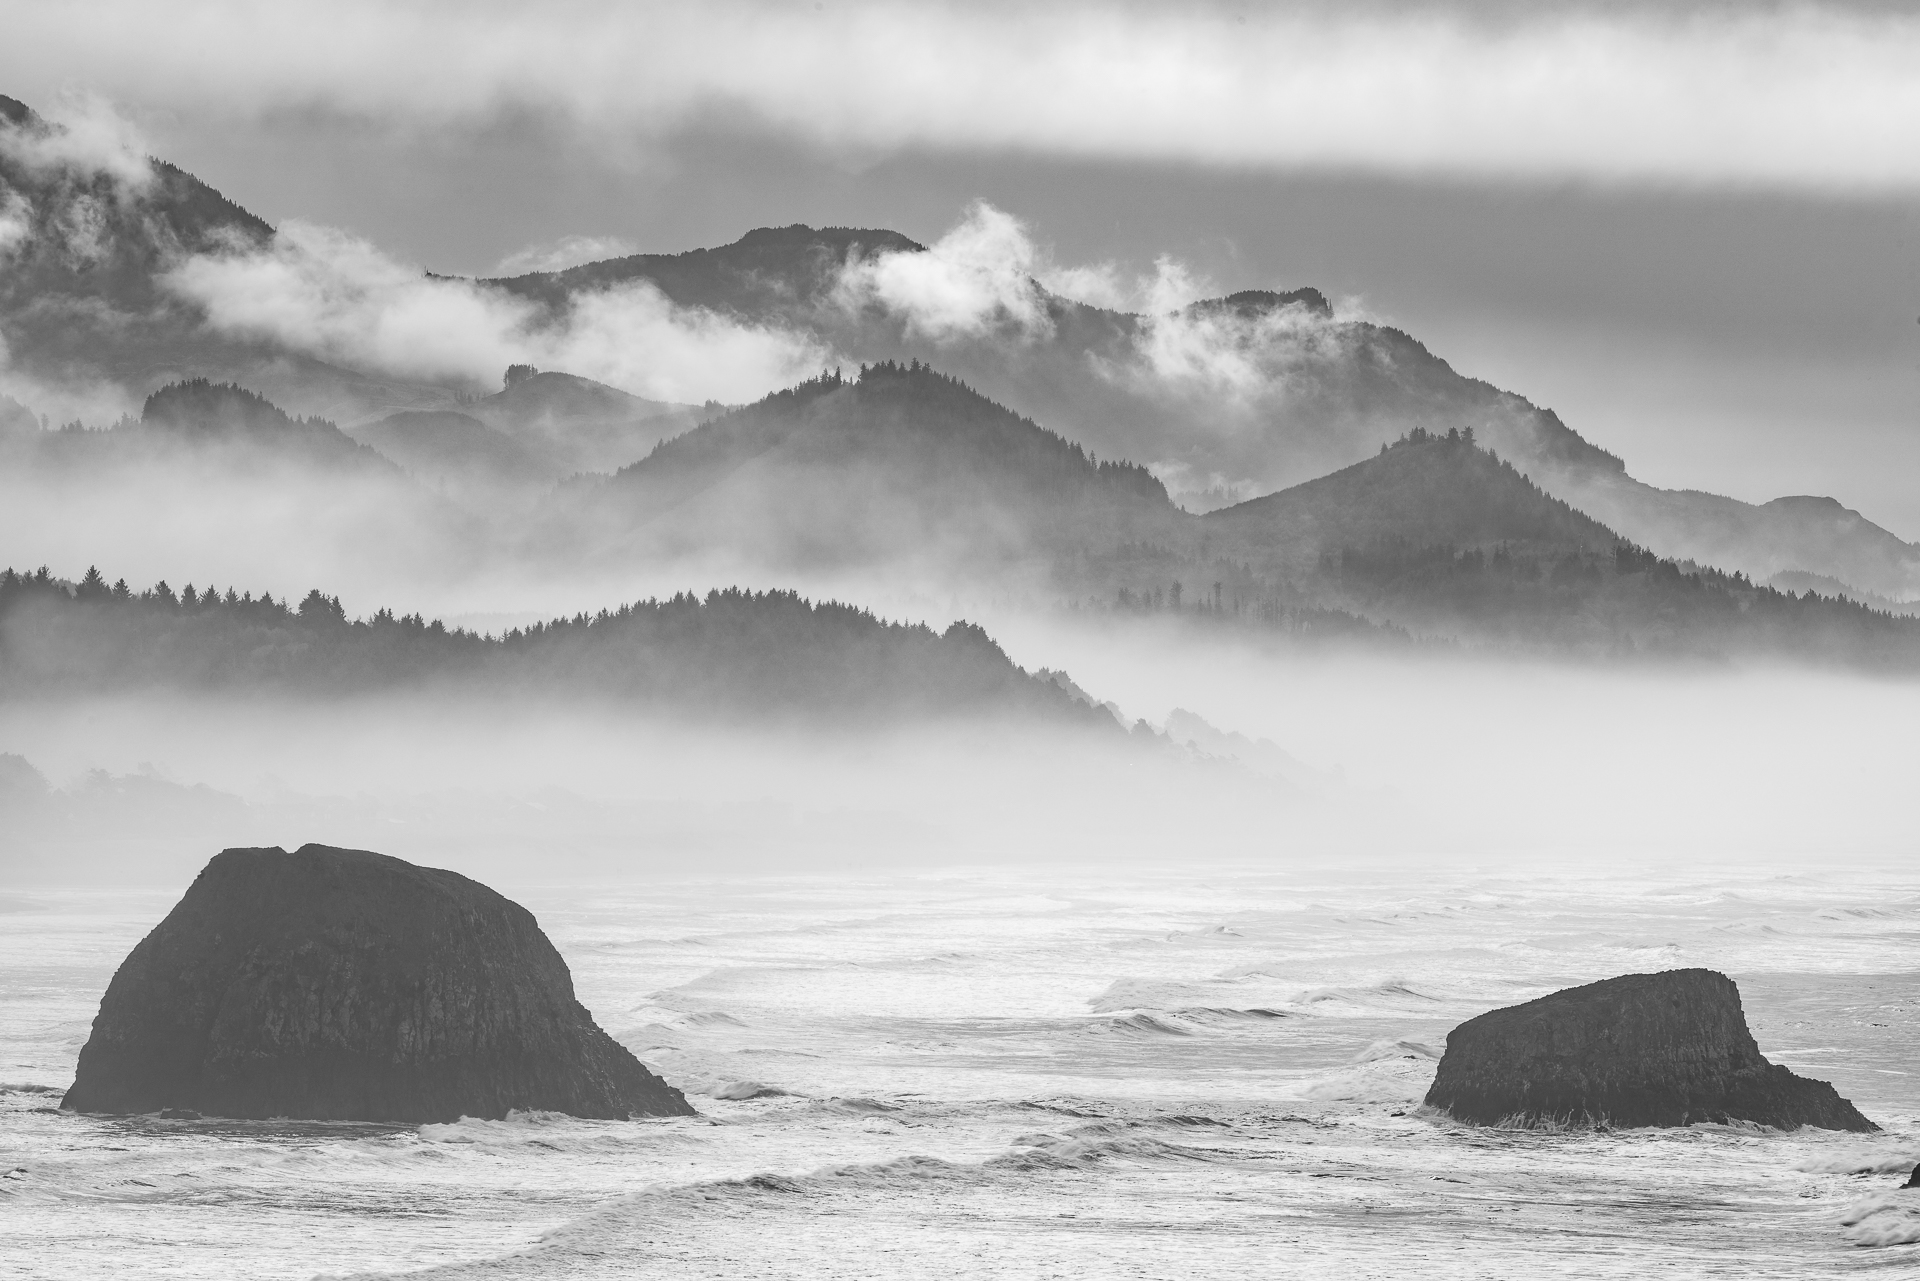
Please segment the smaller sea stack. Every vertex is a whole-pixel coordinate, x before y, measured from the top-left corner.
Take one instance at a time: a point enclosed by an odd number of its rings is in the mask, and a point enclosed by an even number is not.
[[[290,854],[278,848],[226,850],[212,859],[168,916],[128,955],[108,988],[63,1107],[81,1112],[146,1113],[171,1109],[213,1116],[424,1123],[542,1110],[596,1118],[693,1114],[685,1099],[597,1026],[575,996],[567,965],[526,909],[466,877],[374,853],[308,845]]]
[[[1742,1121],[1783,1129],[1805,1126],[1859,1132],[1879,1129],[1827,1083],[1800,1077],[1763,1057],[1748,1028],[1736,984],[1724,975],[1704,968],[1632,974],[1558,992],[1525,1004],[1494,1010],[1454,1029],[1425,1102],[1463,1122],[1486,1125],[1554,1123],[1635,1127]]]

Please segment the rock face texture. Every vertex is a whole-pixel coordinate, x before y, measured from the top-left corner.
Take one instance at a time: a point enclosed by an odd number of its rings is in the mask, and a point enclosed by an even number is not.
[[[1561,1122],[1625,1127],[1744,1121],[1785,1129],[1807,1126],[1858,1132],[1878,1129],[1827,1083],[1803,1078],[1763,1058],[1747,1026],[1736,985],[1727,976],[1702,968],[1616,977],[1482,1015],[1453,1030],[1425,1103],[1472,1124]]]
[[[510,1109],[547,1110],[594,1118],[693,1114],[685,1099],[597,1026],[576,999],[566,964],[527,910],[466,877],[369,852],[308,845],[290,854],[278,848],[226,850],[212,859],[170,914],[128,955],[108,988],[63,1107],[82,1112],[141,1113],[173,1108],[226,1117],[421,1122],[504,1116]]]

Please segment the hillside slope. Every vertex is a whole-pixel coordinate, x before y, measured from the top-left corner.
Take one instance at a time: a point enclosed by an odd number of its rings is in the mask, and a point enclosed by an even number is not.
[[[1479,439],[1544,488],[1663,555],[1707,561],[1761,576],[1794,569],[1829,576],[1896,598],[1920,596],[1920,549],[1863,520],[1851,526],[1810,518],[1792,503],[1756,505],[1696,492],[1662,490],[1631,479],[1622,460],[1581,437],[1550,409],[1460,372],[1402,329],[1338,316],[1317,290],[1245,291],[1158,316],[1127,314],[1064,299],[1027,280],[1024,293],[949,331],[931,331],[911,314],[854,289],[863,269],[894,254],[926,254],[926,248],[892,231],[792,227],[756,229],[729,246],[677,255],[642,255],[500,282],[502,287],[553,306],[576,293],[643,278],[683,305],[724,309],[751,321],[803,329],[854,360],[932,361],[983,392],[1101,452],[1150,464],[1177,499],[1196,510],[1223,506],[1345,467],[1413,429],[1437,431],[1473,426]]]
[[[464,405],[465,412],[511,437],[542,458],[556,476],[582,472],[611,472],[637,461],[662,440],[695,426],[710,409],[651,401],[589,379],[562,372],[515,366],[508,371],[503,390]]]
[[[882,363],[847,379],[834,372],[721,416],[667,442],[602,484],[562,496],[566,507],[583,500],[611,528],[631,528],[654,547],[683,553],[716,548],[772,566],[878,565],[903,556],[973,575],[1020,562],[1053,565],[1083,546],[1172,530],[1183,517],[1151,474],[1131,464],[1094,460],[1084,450],[925,366]]]
[[[851,606],[808,601],[792,593],[730,590],[643,601],[487,637],[383,610],[367,619],[349,620],[336,599],[314,590],[298,605],[228,592],[175,593],[164,582],[139,594],[92,571],[78,585],[7,569],[0,576],[0,698],[169,690],[210,694],[331,696],[410,689],[497,698],[531,694],[671,712],[820,725],[1007,716],[1116,732],[1114,719],[1049,679],[1023,672],[980,627],[959,621],[938,633],[924,625],[887,622]]]
[[[1435,435],[1417,429],[1372,458],[1330,475],[1199,518],[1218,553],[1246,559],[1274,573],[1303,571],[1330,549],[1395,541],[1469,549],[1502,546],[1518,550],[1575,553],[1609,551],[1624,540],[1597,521],[1542,491],[1512,466],[1477,446],[1472,431]]]

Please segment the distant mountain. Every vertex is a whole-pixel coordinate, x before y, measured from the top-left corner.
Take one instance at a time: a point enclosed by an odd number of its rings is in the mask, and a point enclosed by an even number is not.
[[[1114,731],[1112,715],[1017,667],[980,627],[958,621],[939,633],[923,625],[890,623],[847,605],[810,602],[792,593],[731,590],[647,601],[486,637],[382,610],[369,619],[348,620],[337,600],[313,591],[299,605],[225,591],[177,595],[164,583],[138,594],[91,571],[79,585],[8,569],[0,574],[0,697],[167,690],[192,693],[337,695],[407,688],[493,697],[530,694],[757,721],[780,720],[820,725],[1007,716]]]
[[[331,422],[316,418],[294,418],[260,395],[237,386],[194,380],[165,386],[147,398],[139,419],[126,419],[106,429],[82,430],[77,424],[63,430],[22,432],[0,441],[0,453],[11,466],[68,468],[137,467],[154,462],[195,463],[239,469],[285,468],[301,476],[341,472],[372,478],[399,478],[390,464],[378,453],[350,438]]]
[[[550,483],[563,473],[552,461],[467,413],[444,411],[403,411],[351,432],[352,438],[370,447],[420,480],[444,486],[486,489],[535,487]]]
[[[752,316],[816,308],[835,293],[845,261],[886,252],[921,252],[925,247],[896,232],[833,227],[817,229],[797,224],[782,228],[759,228],[730,245],[675,254],[643,254],[597,262],[548,273],[535,273],[487,281],[513,293],[557,308],[577,295],[636,281],[650,282],[677,305]]]
[[[605,482],[570,490],[559,499],[563,511],[585,504],[610,528],[630,530],[651,546],[683,554],[722,551],[776,566],[874,566],[903,556],[968,574],[993,574],[1018,562],[1056,564],[1073,549],[1171,531],[1183,517],[1152,474],[1130,463],[1095,460],[1079,447],[917,362],[868,366],[849,379],[835,372],[728,413],[664,443]]]
[[[1462,379],[1403,332],[1363,322],[1337,322],[1319,290],[1249,291],[1193,304],[1172,318],[1134,315],[1073,302],[1027,281],[1032,316],[992,318],[984,330],[937,342],[916,332],[913,319],[849,289],[847,269],[892,255],[926,253],[925,247],[891,230],[793,227],[755,229],[731,245],[674,255],[640,255],[489,283],[557,310],[574,296],[632,281],[647,280],[678,305],[723,311],[750,321],[806,329],[835,349],[862,360],[928,360],[1100,450],[1204,476],[1231,462],[1235,475],[1263,484],[1316,474],[1413,427],[1473,421],[1503,452],[1618,469],[1619,461],[1588,444],[1550,413],[1489,385]],[[1249,371],[1276,356],[1284,367],[1260,371],[1270,391],[1284,380],[1286,394],[1267,406],[1285,421],[1255,412],[1248,431],[1222,433],[1223,412],[1239,419],[1247,387],[1215,386],[1198,370],[1190,379],[1149,377],[1140,370],[1160,338],[1162,321],[1175,342],[1230,357]]]
[[[1764,579],[1783,573],[1807,573],[1842,584],[1847,594],[1867,593],[1906,603],[1920,597],[1920,545],[1908,543],[1830,497],[1791,496],[1756,505],[1702,491],[1663,491],[1626,476],[1571,475],[1557,478],[1554,490],[1639,542],[1674,558],[1694,560]]]
[[[1167,316],[1132,315],[1073,302],[1028,281],[1024,315],[997,314],[977,329],[935,337],[916,330],[911,316],[849,290],[848,281],[887,254],[922,254],[924,246],[889,230],[758,228],[731,245],[674,255],[641,255],[494,283],[555,309],[578,294],[633,280],[648,280],[675,302],[804,330],[854,360],[927,360],[1101,453],[1150,463],[1180,502],[1198,509],[1219,507],[1341,468],[1416,428],[1440,432],[1465,426],[1539,485],[1662,555],[1706,561],[1761,576],[1792,569],[1814,572],[1896,598],[1920,597],[1920,549],[1861,519],[1850,525],[1810,517],[1794,500],[1755,506],[1692,491],[1664,491],[1630,478],[1621,459],[1583,439],[1551,410],[1457,371],[1404,331],[1362,320],[1340,319],[1318,290],[1248,291],[1199,302]]]
[[[1920,621],[1810,592],[1797,596],[1739,575],[1662,559],[1544,491],[1509,464],[1478,448],[1469,433],[1414,433],[1368,460],[1316,481],[1196,519],[1203,531],[1203,568],[1214,594],[1197,602],[1202,617],[1228,612],[1258,621],[1300,602],[1397,626],[1419,636],[1490,647],[1599,658],[1791,659],[1907,671],[1920,670]],[[1140,589],[1122,589],[1118,606],[1136,609]]]
[[[1560,554],[1609,553],[1625,540],[1603,525],[1543,491],[1510,464],[1477,447],[1472,430],[1436,435],[1419,429],[1382,450],[1378,456],[1316,480],[1203,516],[1199,522],[1216,553],[1245,558],[1273,574],[1309,570],[1327,550],[1393,541],[1467,549],[1495,547]]]
[[[84,379],[118,375],[185,351],[196,342],[197,315],[160,287],[159,276],[185,254],[267,243],[273,228],[194,177],[165,162],[150,159],[135,173],[115,173],[60,161],[51,146],[59,129],[14,99],[0,98],[0,205],[15,223],[0,272],[0,329],[13,363],[33,369],[41,379]]]
[[[730,245],[678,254],[644,254],[480,284],[538,305],[555,319],[577,300],[622,285],[648,281],[675,304],[799,334],[853,362],[932,362],[992,398],[1101,454],[1147,464],[1176,500],[1195,510],[1220,508],[1343,469],[1411,431],[1474,427],[1478,439],[1540,486],[1643,547],[1759,577],[1808,572],[1890,600],[1920,599],[1920,549],[1829,500],[1789,499],[1754,506],[1708,494],[1660,490],[1631,478],[1621,460],[1578,435],[1549,409],[1457,371],[1405,331],[1339,313],[1317,289],[1245,290],[1157,315],[1132,314],[1068,300],[1030,280],[995,283],[997,302],[956,319],[915,307],[941,291],[887,291],[883,279],[923,270],[926,246],[891,230],[793,226],[753,230]],[[244,385],[289,410],[358,428],[400,411],[461,411],[512,437],[561,472],[615,470],[716,411],[655,405],[602,386],[549,373],[465,407],[450,388],[367,375],[299,352],[211,333],[196,310],[160,285],[165,269],[187,254],[271,244],[274,228],[194,177],[158,160],[119,174],[44,159],[53,126],[13,99],[0,99],[0,203],[19,224],[0,275],[0,334],[15,368],[46,384],[117,385],[141,393],[191,378]]]
[[[565,373],[516,366],[508,370],[502,391],[463,406],[465,412],[519,441],[556,474],[615,471],[638,460],[662,440],[685,431],[720,408],[684,406],[646,400],[592,380]]]

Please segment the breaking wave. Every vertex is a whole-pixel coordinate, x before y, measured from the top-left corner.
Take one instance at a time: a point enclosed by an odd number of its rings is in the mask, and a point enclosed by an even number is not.
[[[1855,1202],[1840,1217],[1843,1238],[1855,1246],[1880,1247],[1920,1243],[1920,1190],[1895,1190]]]

